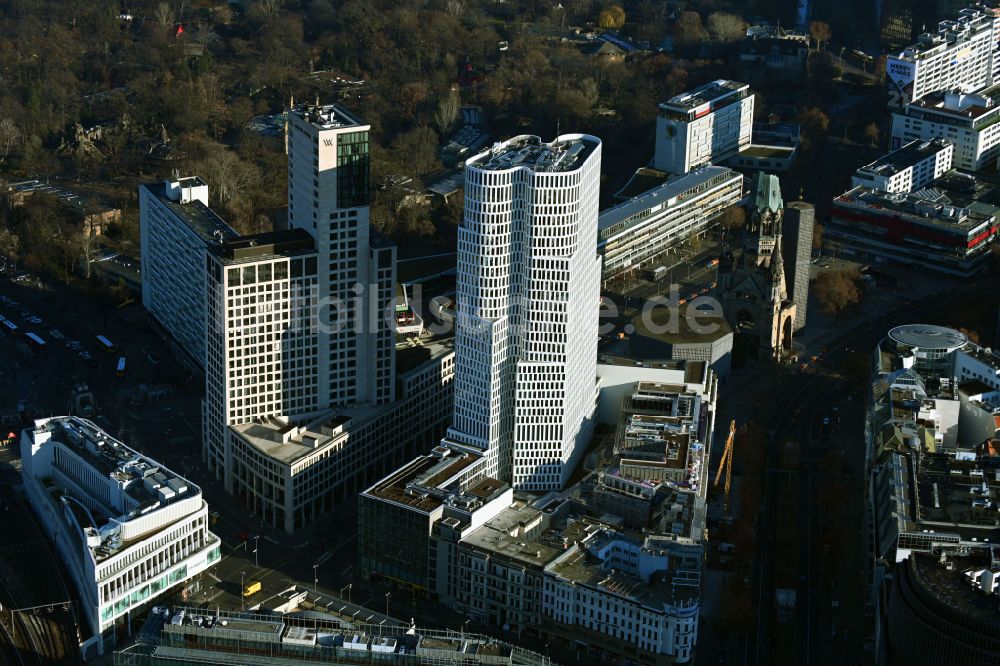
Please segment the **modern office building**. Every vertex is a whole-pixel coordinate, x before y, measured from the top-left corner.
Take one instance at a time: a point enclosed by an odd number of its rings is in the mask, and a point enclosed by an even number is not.
[[[897,108],[919,100],[931,93],[948,90],[970,93],[993,84],[998,32],[997,16],[983,7],[974,7],[960,10],[956,19],[940,21],[937,32],[921,34],[917,42],[896,55],[890,55],[885,63],[890,108]]]
[[[198,487],[155,461],[136,452],[89,421],[76,417],[53,417],[35,421],[34,425],[22,431],[20,443],[25,494],[48,537],[53,539],[81,601],[77,609],[94,636],[93,640],[98,653],[114,645],[115,629],[136,620],[157,597],[177,591],[179,586],[220,559],[220,539],[208,530],[208,508]]]
[[[934,138],[926,141],[914,140],[889,153],[872,163],[858,169],[852,178],[851,187],[863,186],[887,192],[910,192],[923,188],[952,168],[954,153],[954,146],[950,141],[940,138]]]
[[[747,84],[720,79],[675,96],[659,105],[656,126],[655,153],[653,165],[656,169],[673,174],[684,174],[701,165],[720,162],[735,155],[751,144],[754,107],[754,96]]]
[[[601,140],[588,135],[563,135],[548,144],[533,136],[518,136],[466,161],[465,214],[458,236],[455,416],[445,441],[483,452],[486,476],[511,482],[518,489],[544,491],[562,487],[589,441],[597,395],[596,356],[601,260],[596,251]]]
[[[377,234],[369,225],[369,126],[337,105],[306,104],[290,109],[286,134],[288,161],[288,226],[303,230],[313,237],[318,257],[317,287],[322,299],[317,314],[317,343],[322,356],[317,380],[323,391],[319,402],[326,408],[360,404],[389,404],[394,398],[394,363],[395,337],[391,307],[395,286],[395,246]]]
[[[358,566],[363,577],[376,576],[423,596],[433,596],[436,592],[439,573],[438,550],[430,545],[436,521],[449,518],[477,527],[510,505],[513,495],[509,484],[482,475],[482,456],[476,452],[438,445],[428,454],[420,456],[391,473],[360,494],[358,520]]]
[[[227,491],[232,492],[231,458],[226,448],[226,426],[277,415],[293,420],[308,419],[327,409],[325,386],[320,383],[320,370],[326,357],[319,349],[316,313],[319,296],[319,261],[311,237],[300,229],[255,235],[225,242],[209,255],[206,284],[207,304],[205,395],[203,402],[203,454],[217,478],[225,480]]]
[[[631,271],[662,265],[668,261],[667,254],[681,242],[712,227],[725,209],[738,203],[743,198],[743,176],[727,167],[708,165],[668,180],[664,183],[623,203],[601,212],[598,221],[598,250],[604,257],[602,277],[607,280]]]
[[[894,327],[874,350],[866,426],[866,498],[868,603],[874,612],[875,648],[899,663],[914,664],[988,664],[994,659],[1000,640],[996,606],[996,581],[1000,579],[1000,554],[996,545],[996,510],[1000,500],[995,484],[996,462],[1000,455],[996,421],[1000,415],[1000,360],[991,350],[971,343],[965,333],[940,326],[912,324]]]
[[[450,340],[429,344],[429,358],[416,366],[399,373],[396,399],[392,404],[349,407],[325,414],[311,423],[296,425],[285,418],[264,416],[228,427],[225,452],[229,459],[226,484],[236,496],[242,498],[248,509],[267,523],[291,533],[333,509],[336,504],[355,496],[374,481],[418,454],[430,450],[444,434],[451,421],[453,406],[454,351]]]
[[[864,187],[856,187],[834,199],[829,223],[825,226],[825,239],[847,254],[878,263],[899,263],[946,274],[967,277],[982,271],[988,260],[990,248],[996,237],[998,225],[995,208],[984,208],[976,204],[965,207],[954,204],[950,198],[938,190],[928,189],[912,193],[887,193]]]
[[[802,201],[787,202],[784,210],[782,244],[782,255],[787,258],[788,268],[786,272],[787,291],[796,308],[794,331],[799,331],[806,326],[815,215],[815,209],[812,204]]]
[[[915,141],[926,141],[937,138],[946,140],[954,144],[952,163],[955,168],[971,171],[975,171],[994,166],[1000,153],[1000,85],[972,94],[949,91],[931,93],[893,113],[891,120],[891,147],[896,149]]]
[[[140,185],[139,190],[142,293],[142,304],[181,351],[180,357],[199,371],[205,367],[205,336],[206,314],[204,269],[208,248],[238,237],[237,233],[208,207],[208,186],[197,176]]]

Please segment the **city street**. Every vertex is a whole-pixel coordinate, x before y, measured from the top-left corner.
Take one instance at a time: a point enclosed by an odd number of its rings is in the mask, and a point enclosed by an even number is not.
[[[872,634],[874,620],[865,607],[865,549],[863,493],[865,396],[859,381],[842,375],[843,364],[854,350],[867,354],[892,326],[933,318],[941,293],[931,298],[910,300],[889,309],[859,315],[852,326],[810,331],[806,354],[818,358],[805,370],[786,368],[768,370],[768,364],[758,360],[729,377],[720,390],[718,422],[757,420],[767,434],[762,508],[743,508],[745,515],[756,516],[757,549],[754,553],[750,587],[756,612],[750,636],[732,633],[708,623],[699,642],[701,656],[710,663],[755,664],[871,664],[874,656],[864,650],[865,638]],[[796,593],[795,617],[787,625],[776,622],[775,589],[794,589]],[[779,547],[786,538],[780,508],[793,501],[794,550],[791,561]],[[951,300],[970,303],[981,297],[972,284],[951,290]],[[787,442],[798,444],[798,468],[788,470],[782,447]],[[739,474],[740,453],[737,441],[736,466]],[[766,403],[759,400],[762,393],[769,395]]]

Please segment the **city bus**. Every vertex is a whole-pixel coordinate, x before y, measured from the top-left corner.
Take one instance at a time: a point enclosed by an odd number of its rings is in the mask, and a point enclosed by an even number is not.
[[[27,332],[25,335],[32,350],[36,352],[43,352],[46,348],[46,341],[36,334],[32,332]]]
[[[125,375],[126,361],[126,357],[122,356],[118,360],[116,372],[118,377],[122,377]]]
[[[11,320],[4,319],[0,324],[2,324],[2,331],[5,333],[10,333],[12,334],[18,332],[18,328]]]
[[[95,336],[96,337],[100,345],[105,351],[109,353],[113,353],[115,349],[114,345],[109,339],[102,335]]]

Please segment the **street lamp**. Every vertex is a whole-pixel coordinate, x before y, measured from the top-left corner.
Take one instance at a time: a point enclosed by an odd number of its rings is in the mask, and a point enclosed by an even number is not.
[[[241,610],[245,610],[245,597],[244,593],[246,588],[245,585],[245,571],[241,571],[241,585],[240,589],[241,603]]]
[[[314,592],[318,592],[318,576],[317,569],[319,565],[318,566],[318,563],[313,565],[314,573]]]
[[[340,589],[340,594],[342,598],[343,594],[343,593],[345,589],[347,590],[348,594],[348,601],[350,604],[351,600],[350,596],[353,583],[350,583]]]
[[[254,549],[255,561],[255,566],[259,566],[258,557],[258,547],[259,535],[255,536],[254,535],[255,545]]]
[[[389,601],[391,597],[391,592],[387,592],[385,595],[386,603],[386,610],[385,615],[387,619],[389,616]]]

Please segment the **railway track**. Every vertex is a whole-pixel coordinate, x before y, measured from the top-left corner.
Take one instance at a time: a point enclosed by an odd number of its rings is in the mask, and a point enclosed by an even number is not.
[[[63,578],[60,565],[29,509],[14,492],[2,492],[0,500],[13,510],[8,513],[10,533],[22,536],[21,542],[0,550],[0,556],[6,576],[0,578],[0,599],[6,611],[0,615],[4,628],[0,633],[0,656],[5,656],[5,663],[27,666],[66,666],[79,664],[79,653],[76,638],[76,624],[74,608]]]

